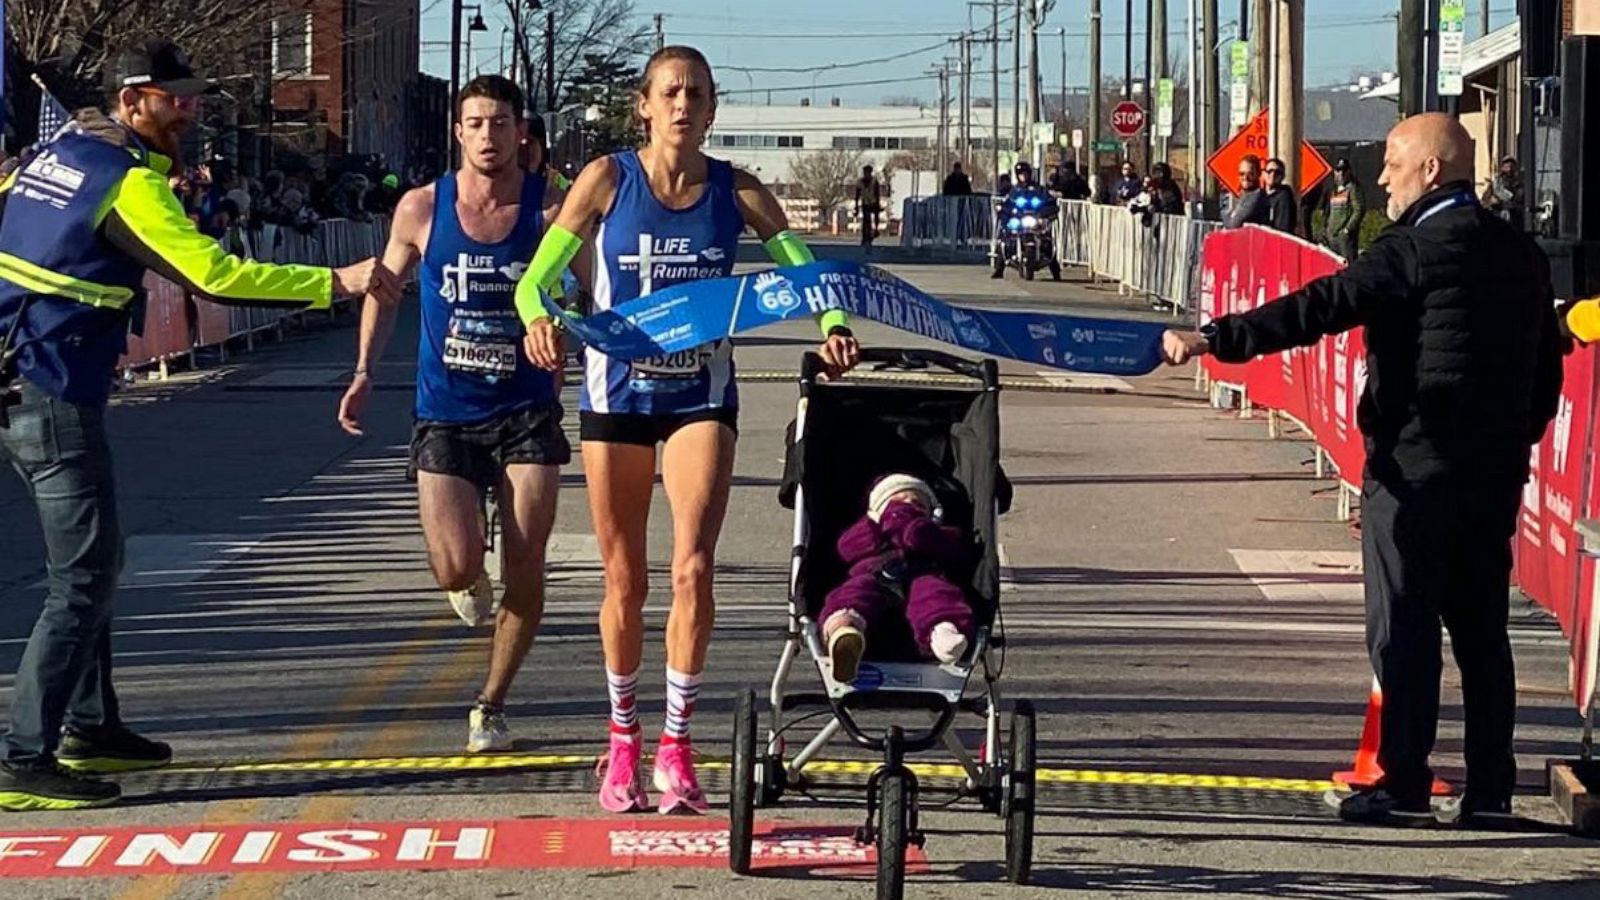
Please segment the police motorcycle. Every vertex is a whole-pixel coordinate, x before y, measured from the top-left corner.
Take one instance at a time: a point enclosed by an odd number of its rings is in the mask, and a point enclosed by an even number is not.
[[[1032,280],[1038,271],[1047,267],[1053,279],[1059,281],[1061,276],[1061,266],[1056,254],[1054,235],[1054,223],[1059,214],[1059,206],[1054,196],[1035,181],[1031,164],[1024,161],[1017,164],[1014,170],[1015,186],[1000,203],[996,219],[996,238],[991,252],[992,278],[1002,278],[1007,265],[1016,267],[1025,280]]]

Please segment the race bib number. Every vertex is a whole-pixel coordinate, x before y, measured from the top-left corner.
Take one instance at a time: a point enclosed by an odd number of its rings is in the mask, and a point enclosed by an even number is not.
[[[631,364],[630,381],[635,390],[654,392],[679,390],[693,384],[695,380],[711,361],[715,351],[714,344],[637,360]]]
[[[444,344],[444,360],[447,367],[453,370],[497,377],[508,377],[516,372],[519,349],[516,344],[469,340],[458,337],[447,337]]]

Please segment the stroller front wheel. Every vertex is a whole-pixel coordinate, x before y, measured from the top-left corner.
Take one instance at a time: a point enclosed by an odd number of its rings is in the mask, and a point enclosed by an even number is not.
[[[884,774],[879,783],[879,822],[877,832],[877,900],[902,900],[904,894],[906,849],[908,840],[910,791],[907,773],[890,771]]]
[[[757,725],[756,702],[753,690],[746,688],[739,695],[736,703],[733,756],[731,767],[729,854],[730,869],[737,874],[748,874],[751,869],[753,846],[754,815],[757,788],[755,780]]]

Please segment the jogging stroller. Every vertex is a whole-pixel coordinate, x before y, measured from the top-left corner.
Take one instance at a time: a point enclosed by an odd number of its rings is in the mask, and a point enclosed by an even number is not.
[[[862,365],[901,370],[939,369],[962,377],[947,387],[821,380],[822,362],[813,352],[803,358],[797,415],[790,427],[780,501],[795,512],[787,639],[771,685],[769,722],[764,743],[759,743],[756,693],[748,688],[737,698],[730,806],[730,866],[738,874],[750,871],[755,808],[776,805],[786,792],[807,786],[806,766],[842,731],[857,745],[883,756],[867,783],[867,821],[855,833],[859,843],[876,843],[879,898],[900,898],[904,890],[906,846],[923,844],[918,822],[918,781],[903,760],[942,744],[966,773],[960,791],[1005,820],[1007,878],[1025,884],[1030,873],[1034,814],[1035,716],[1029,701],[1017,701],[1010,714],[1008,739],[1001,741],[1001,701],[998,684],[1004,662],[1003,620],[1000,615],[997,516],[1010,507],[1011,487],[999,465],[999,377],[994,360],[973,362],[938,351],[870,348],[862,352]],[[906,624],[875,627],[855,681],[844,685],[833,678],[818,619],[829,591],[843,581],[848,571],[835,550],[836,539],[860,514],[873,479],[888,472],[908,472],[928,483],[939,497],[946,523],[972,530],[981,546],[967,571],[950,573],[966,586],[978,631],[963,660],[948,666],[921,658]],[[808,653],[822,680],[824,692],[792,693],[786,689],[793,664],[800,653]],[[985,740],[976,760],[950,729],[957,713],[983,716]],[[832,713],[826,724],[793,758],[785,759],[785,733],[796,724]],[[857,714],[868,713],[896,721],[878,731],[861,726]],[[898,724],[906,713],[931,713],[932,726]],[[966,696],[974,674],[980,677],[971,697]],[[790,721],[795,710],[812,712]]]

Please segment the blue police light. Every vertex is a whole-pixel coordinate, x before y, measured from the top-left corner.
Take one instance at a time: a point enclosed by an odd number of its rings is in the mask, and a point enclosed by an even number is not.
[[[1037,209],[1042,206],[1042,199],[1038,195],[1034,195],[1028,198],[1029,204],[1032,208]]]
[[[1008,220],[1007,225],[1008,230],[1017,231],[1022,227],[1022,221],[1020,217],[1013,216]]]

